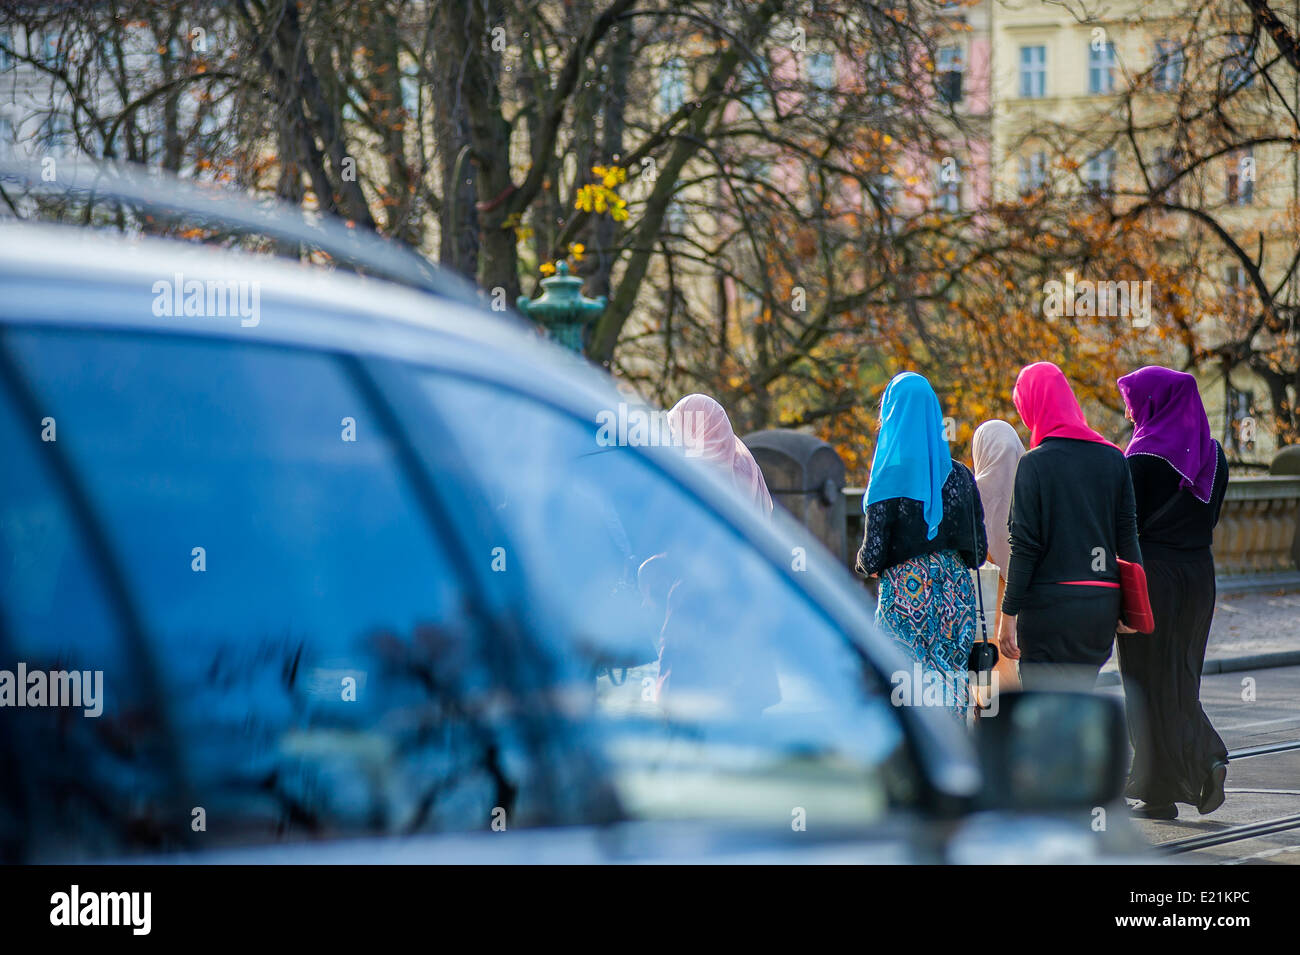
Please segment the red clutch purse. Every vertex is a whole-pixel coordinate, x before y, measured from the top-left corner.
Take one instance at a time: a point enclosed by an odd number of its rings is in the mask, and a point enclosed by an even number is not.
[[[1153,632],[1155,625],[1154,617],[1149,599],[1145,572],[1141,565],[1117,558],[1121,580],[1121,619],[1124,625],[1140,633],[1147,634]]]

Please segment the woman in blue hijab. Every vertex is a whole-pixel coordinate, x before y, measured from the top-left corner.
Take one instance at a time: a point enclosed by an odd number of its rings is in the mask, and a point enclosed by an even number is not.
[[[912,687],[911,701],[931,705],[937,703],[935,686],[942,685],[942,702],[964,719],[968,702],[967,665],[969,650],[975,638],[975,594],[969,570],[983,563],[987,549],[982,506],[972,472],[950,456],[940,404],[928,381],[916,373],[904,372],[891,379],[881,401],[881,420],[867,493],[864,498],[865,536],[856,560],[859,572],[880,579],[876,622],[920,663],[926,687]]]

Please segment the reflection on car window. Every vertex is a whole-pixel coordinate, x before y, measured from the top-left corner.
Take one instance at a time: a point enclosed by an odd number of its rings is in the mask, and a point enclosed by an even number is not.
[[[560,656],[585,661],[572,679],[595,681],[589,724],[615,769],[623,802],[633,814],[648,817],[716,815],[719,819],[763,821],[787,827],[797,810],[845,823],[873,819],[892,801],[911,799],[913,783],[896,714],[847,641],[782,573],[636,448],[601,446],[596,421],[582,421],[519,394],[452,376],[426,375],[421,384],[443,415],[508,534],[512,551],[489,580],[502,588],[523,586],[533,626],[550,634]]]
[[[161,833],[149,843],[123,831],[117,848],[207,848],[288,839],[489,827],[495,808],[507,809],[513,827],[542,817],[533,799],[531,758],[501,712],[484,646],[472,637],[462,576],[434,539],[390,439],[337,360],[326,355],[188,339],[25,330],[6,334],[7,345],[44,414],[57,421],[57,442],[45,447],[27,441],[27,456],[63,453],[80,476],[144,620],[186,777],[162,808]],[[83,588],[64,568],[77,563],[74,529],[52,525],[53,492],[34,464],[3,477],[3,547],[29,563],[3,589],[5,625],[41,657],[65,652],[51,638],[73,633],[83,610],[67,606],[77,589],[50,597],[40,582]],[[128,693],[137,675],[131,661],[96,650],[112,693]],[[50,834],[67,856],[99,854],[70,831]],[[79,649],[71,647],[68,662],[80,666]]]
[[[6,671],[10,697],[0,711],[0,862],[47,861],[61,854],[47,839],[52,834],[78,854],[92,857],[120,853],[129,847],[158,845],[166,838],[168,802],[178,782],[166,757],[166,738],[139,680],[104,679],[104,675],[130,673],[131,652],[99,571],[44,454],[38,435],[57,436],[47,425],[23,419],[5,394],[0,391],[0,447],[5,448],[5,464],[0,469],[0,671]],[[45,703],[53,700],[48,674],[67,673],[68,685],[57,692],[59,706],[16,706],[41,700],[36,687],[43,678]],[[31,674],[45,674],[33,683]]]

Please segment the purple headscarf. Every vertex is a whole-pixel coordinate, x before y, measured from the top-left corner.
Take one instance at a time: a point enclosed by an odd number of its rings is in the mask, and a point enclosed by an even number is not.
[[[1161,458],[1171,465],[1181,477],[1180,487],[1188,488],[1201,502],[1209,502],[1215,481],[1218,459],[1217,451],[1196,379],[1189,374],[1157,366],[1146,366],[1118,379],[1117,385],[1136,425],[1124,455],[1146,454]]]

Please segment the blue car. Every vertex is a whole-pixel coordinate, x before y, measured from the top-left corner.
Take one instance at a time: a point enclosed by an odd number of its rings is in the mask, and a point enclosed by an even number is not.
[[[942,707],[897,706],[896,681],[912,667],[874,627],[861,587],[829,555],[810,548],[799,527],[780,513],[767,520],[671,441],[639,441],[602,421],[654,413],[622,396],[608,377],[510,318],[465,299],[363,275],[160,239],[125,239],[70,226],[0,226],[0,861],[28,863],[125,860],[215,862],[1090,862],[1130,855],[1140,844],[1122,813],[1123,727],[1114,701],[1081,695],[1010,694],[973,739]]]

